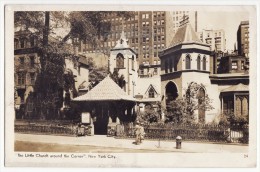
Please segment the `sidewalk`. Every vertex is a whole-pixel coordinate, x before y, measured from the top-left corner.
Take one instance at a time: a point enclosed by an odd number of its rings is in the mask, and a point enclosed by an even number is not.
[[[48,135],[41,135],[25,134],[15,133],[15,141],[33,142],[42,143],[58,144],[69,145],[83,145],[112,148],[140,149],[145,150],[160,150],[172,152],[200,153],[244,153],[248,152],[248,145],[221,144],[207,143],[183,142],[182,145],[182,149],[176,149],[176,145],[175,141],[160,141],[145,140],[141,145],[137,145],[133,144],[134,140],[132,139],[116,139],[112,137],[109,137],[101,135],[90,136],[78,137],[58,136]]]

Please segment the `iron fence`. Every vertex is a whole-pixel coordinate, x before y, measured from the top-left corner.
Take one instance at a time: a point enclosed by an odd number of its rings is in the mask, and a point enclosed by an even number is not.
[[[14,131],[18,133],[35,134],[40,134],[59,135],[72,136],[76,136],[78,131],[77,132],[78,127],[76,124],[70,123],[67,121],[29,121],[21,120],[19,121],[15,121]]]
[[[148,139],[174,140],[175,140],[177,136],[181,136],[183,140],[195,141],[216,142],[231,142],[244,143],[248,143],[248,126],[244,125],[237,125],[237,124],[229,126],[218,125],[200,124],[183,124],[179,125],[167,124],[152,124],[148,125],[144,125],[145,134],[145,138]],[[122,124],[118,126],[117,137],[122,138],[134,138],[135,136],[134,131],[135,129],[133,125],[126,124]]]

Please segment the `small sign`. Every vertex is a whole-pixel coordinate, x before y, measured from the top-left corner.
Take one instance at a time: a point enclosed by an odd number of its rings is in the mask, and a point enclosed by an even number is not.
[[[90,113],[88,112],[82,112],[81,117],[81,123],[88,124],[92,122],[90,121],[91,119]]]

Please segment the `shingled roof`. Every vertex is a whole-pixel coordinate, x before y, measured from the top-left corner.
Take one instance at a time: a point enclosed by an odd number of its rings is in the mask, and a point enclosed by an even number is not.
[[[136,100],[132,97],[128,95],[108,76],[104,79],[97,85],[91,90],[87,93],[81,96],[74,98],[73,101],[112,101],[121,100],[134,101]]]
[[[193,42],[202,43],[200,39],[198,37],[193,28],[192,28],[190,23],[186,24],[180,27],[177,31],[171,42],[170,47],[177,45],[181,43],[188,43]]]
[[[233,86],[231,86],[227,88],[222,90],[221,92],[248,92],[249,90],[249,86],[247,85],[245,85],[241,83]]]

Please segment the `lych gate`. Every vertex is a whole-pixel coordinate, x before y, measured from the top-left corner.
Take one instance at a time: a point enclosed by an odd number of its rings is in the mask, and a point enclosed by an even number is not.
[[[116,120],[123,122],[134,122],[135,118],[134,105],[135,107],[135,99],[128,95],[108,76],[91,90],[87,93],[74,99],[73,98],[73,102],[79,105],[81,112],[89,112],[91,117],[91,121],[94,125],[94,134],[107,134],[107,127],[109,122],[116,122]]]

